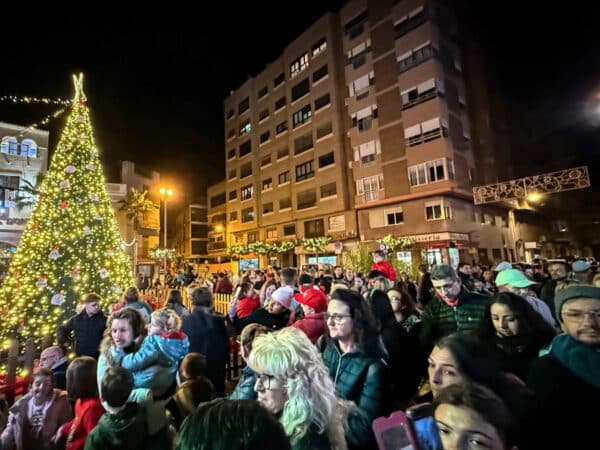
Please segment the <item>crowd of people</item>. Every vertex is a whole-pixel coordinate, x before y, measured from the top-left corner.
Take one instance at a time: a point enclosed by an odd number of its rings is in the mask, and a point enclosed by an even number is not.
[[[398,274],[378,251],[371,271],[363,276],[346,267],[299,273],[291,268],[247,271],[239,276],[219,272],[216,283],[206,277],[185,280],[179,288],[187,289],[193,306],[188,310],[178,289],[171,290],[163,307],[154,309],[143,300],[136,286],[126,290],[122,304],[107,317],[100,307],[102,299],[92,292],[82,298],[82,311],[57,329],[57,344],[43,350],[28,393],[8,409],[0,439],[1,450],[86,449],[359,449],[378,448],[372,422],[395,411],[404,411],[412,426],[419,450],[485,448],[496,449],[587,448],[600,403],[600,282],[589,262],[556,260],[530,266],[502,262],[490,268],[461,263],[456,270],[449,265],[421,266],[414,283],[406,272]],[[235,386],[226,385],[226,371],[232,343],[236,345],[245,364]],[[213,310],[213,293],[232,294],[228,314],[222,316]],[[76,357],[69,360],[65,347],[70,345]]]

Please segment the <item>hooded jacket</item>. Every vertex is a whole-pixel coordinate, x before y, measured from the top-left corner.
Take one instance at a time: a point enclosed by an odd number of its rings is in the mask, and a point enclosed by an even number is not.
[[[147,433],[146,422],[143,408],[134,403],[127,403],[123,409],[115,414],[105,413],[96,426],[91,432],[86,440],[84,450],[133,450],[144,449],[148,437]]]
[[[155,394],[161,395],[174,385],[176,373],[181,361],[189,351],[189,340],[185,334],[179,331],[175,333],[146,336],[137,352],[127,354],[121,349],[113,348],[113,355],[120,365],[133,373],[135,388],[151,388]]]

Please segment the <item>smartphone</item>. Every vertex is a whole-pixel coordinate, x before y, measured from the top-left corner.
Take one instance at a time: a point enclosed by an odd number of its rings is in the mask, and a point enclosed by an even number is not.
[[[406,414],[412,425],[420,450],[443,450],[438,428],[434,417],[433,416],[434,411],[432,403],[422,403],[407,409]]]
[[[417,445],[415,436],[410,423],[404,412],[400,411],[396,411],[388,417],[380,417],[373,422],[372,427],[380,450],[420,450]]]

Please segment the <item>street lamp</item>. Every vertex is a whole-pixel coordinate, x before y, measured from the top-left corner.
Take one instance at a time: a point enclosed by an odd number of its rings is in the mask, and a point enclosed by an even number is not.
[[[164,228],[163,232],[164,238],[164,248],[166,251],[167,245],[167,206],[168,198],[173,195],[173,190],[170,188],[162,187],[159,192],[162,199],[164,203]],[[167,274],[166,263],[166,257],[165,255],[163,265],[165,279]]]

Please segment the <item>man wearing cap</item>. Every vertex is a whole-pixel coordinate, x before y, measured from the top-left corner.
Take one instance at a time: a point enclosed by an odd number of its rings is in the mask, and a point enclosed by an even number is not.
[[[495,282],[499,292],[509,292],[520,296],[527,300],[536,312],[553,327],[556,327],[556,323],[551,312],[549,307],[541,300],[535,296],[529,288],[537,283],[527,278],[521,271],[514,269],[505,269],[498,273]]]
[[[560,432],[546,431],[537,435],[544,441],[538,448],[590,448],[590,434],[593,430],[592,426],[597,425],[597,412],[600,405],[600,288],[592,285],[570,285],[557,293],[555,299],[556,315],[565,333],[554,338],[550,353],[534,361],[531,367],[527,384],[536,393],[541,424],[557,424],[560,428]]]
[[[431,279],[437,295],[428,302],[425,308],[422,317],[423,326],[421,336],[422,342],[426,350],[430,349],[437,340],[454,332],[469,332],[477,327],[484,314],[485,306],[489,297],[470,292],[464,288],[459,277],[452,267],[448,265],[437,265],[432,272]]]
[[[304,332],[314,345],[322,334],[325,332],[327,303],[327,298],[324,292],[317,286],[312,286],[302,289],[303,293],[294,295],[295,300],[300,304],[304,313],[304,318],[295,322],[292,326]]]
[[[572,263],[572,274],[571,278],[575,281],[584,284],[591,284],[592,279],[591,272],[591,265],[586,261],[581,260],[577,260]]]
[[[550,276],[550,278],[543,284],[540,294],[540,299],[544,301],[549,307],[556,320],[554,306],[554,300],[556,293],[565,288],[570,284],[575,283],[575,281],[567,279],[568,271],[568,265],[566,261],[561,259],[556,259],[554,260],[549,260],[547,266],[547,270]]]

